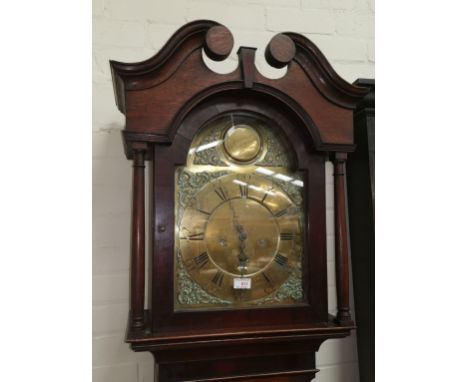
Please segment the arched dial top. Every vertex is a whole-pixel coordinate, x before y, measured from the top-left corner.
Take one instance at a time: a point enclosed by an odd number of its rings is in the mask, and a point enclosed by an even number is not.
[[[302,175],[294,171],[295,161],[289,143],[272,121],[250,112],[240,110],[219,115],[202,127],[194,138],[187,157],[187,164],[176,171],[176,214],[175,247],[176,265],[175,272],[176,284],[175,309],[187,309],[209,307],[236,307],[272,304],[291,304],[302,302],[304,297],[302,274],[303,244],[303,224],[304,218],[302,188],[304,184]]]
[[[252,114],[243,112],[223,113],[203,127],[193,140],[187,159],[187,166],[200,165],[216,166],[231,168],[236,165],[239,171],[256,170],[245,166],[249,165],[289,168],[294,167],[296,160],[293,153],[284,137],[277,131],[270,126],[270,122]]]

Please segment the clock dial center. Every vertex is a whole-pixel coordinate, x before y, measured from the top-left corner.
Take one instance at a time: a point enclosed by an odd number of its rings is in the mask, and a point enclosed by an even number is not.
[[[276,219],[267,208],[260,203],[252,199],[234,198],[220,204],[211,215],[207,223],[205,234],[208,252],[213,262],[222,270],[233,275],[250,275],[256,273],[266,267],[274,257],[278,249],[280,233]]]

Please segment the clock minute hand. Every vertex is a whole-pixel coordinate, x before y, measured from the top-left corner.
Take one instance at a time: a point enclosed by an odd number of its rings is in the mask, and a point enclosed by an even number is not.
[[[232,212],[233,216],[233,220],[234,226],[238,234],[238,238],[240,241],[240,252],[238,256],[239,261],[241,266],[244,268],[249,258],[248,257],[245,253],[245,240],[247,239],[247,235],[245,231],[243,226],[239,223],[237,215],[230,201],[230,208]]]

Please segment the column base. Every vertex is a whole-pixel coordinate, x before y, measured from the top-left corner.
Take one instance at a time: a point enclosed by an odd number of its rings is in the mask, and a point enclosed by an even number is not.
[[[352,319],[350,312],[346,310],[347,311],[339,311],[336,318],[336,323],[341,326],[354,326],[354,322]]]

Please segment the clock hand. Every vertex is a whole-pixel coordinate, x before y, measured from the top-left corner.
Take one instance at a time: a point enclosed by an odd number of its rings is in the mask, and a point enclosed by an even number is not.
[[[238,257],[240,263],[245,266],[245,264],[248,260],[248,256],[245,253],[245,240],[247,239],[247,235],[244,230],[242,225],[238,225],[237,228],[239,235],[238,237],[240,241],[240,253]]]
[[[240,242],[240,252],[238,256],[239,264],[240,262],[240,266],[244,271],[249,258],[245,252],[245,242],[247,238],[247,234],[245,231],[243,226],[239,223],[237,215],[233,206],[232,205],[231,201],[230,199],[229,204],[229,205],[233,215],[233,220],[234,226],[238,234],[238,238]]]

